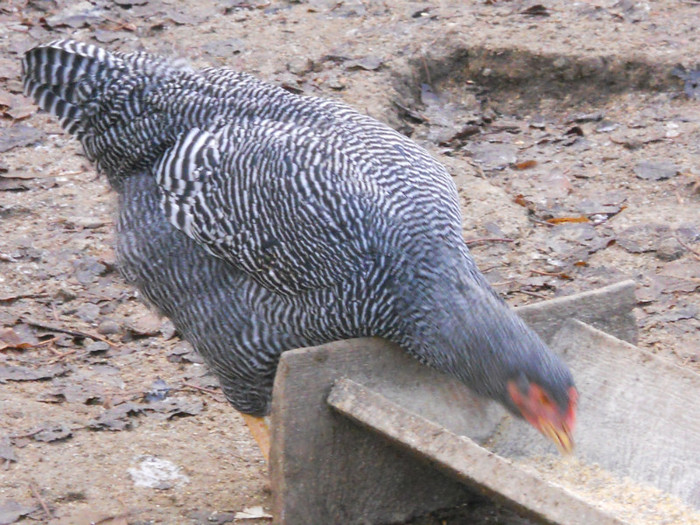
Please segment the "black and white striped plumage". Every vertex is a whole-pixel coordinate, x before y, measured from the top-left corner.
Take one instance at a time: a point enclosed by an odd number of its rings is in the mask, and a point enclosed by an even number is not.
[[[519,415],[506,386],[509,381],[541,385],[563,411],[570,407],[569,390],[574,384],[567,369],[492,291],[475,265],[462,239],[460,211],[455,186],[444,168],[414,143],[386,126],[343,105],[327,100],[296,96],[241,73],[223,69],[196,70],[144,54],[119,54],[71,41],[58,41],[30,50],[23,61],[25,90],[43,107],[59,117],[64,127],[80,139],[87,154],[119,194],[118,257],[123,272],[201,353],[218,375],[228,399],[238,410],[260,416],[268,411],[274,374],[281,351],[343,338],[376,335],[393,340],[423,362],[460,378],[479,393],[497,399]]]

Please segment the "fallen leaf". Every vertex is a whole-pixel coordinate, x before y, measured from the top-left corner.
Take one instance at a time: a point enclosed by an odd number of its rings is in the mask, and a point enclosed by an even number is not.
[[[37,397],[38,401],[49,403],[61,403],[65,402],[69,403],[86,404],[101,404],[104,399],[104,388],[101,384],[85,381],[73,382],[75,381],[71,378],[54,386],[51,390],[43,392]]]
[[[677,308],[673,308],[667,312],[658,316],[655,320],[658,322],[675,322],[687,319],[698,319],[698,307],[695,305],[686,305],[688,306]]]
[[[133,335],[137,337],[149,337],[157,335],[160,331],[161,326],[163,322],[162,318],[155,313],[150,311],[136,316],[129,317],[126,321],[126,326]]]
[[[84,303],[75,311],[74,315],[80,319],[86,322],[91,323],[97,319],[100,314],[100,310],[99,306],[93,303]]]
[[[469,145],[467,149],[472,153],[474,161],[482,165],[486,169],[500,170],[517,162],[517,149],[513,146],[508,144],[483,142]]]
[[[519,14],[534,17],[538,16],[541,17],[549,17],[550,15],[548,10],[545,6],[540,4],[535,5],[531,6],[524,10]]]
[[[602,120],[604,116],[602,112],[593,112],[595,113],[578,114],[567,120],[567,123],[580,123],[593,122],[597,122]]]
[[[589,222],[588,217],[582,216],[577,217],[563,217],[546,219],[546,222],[553,224],[572,223],[585,223]]]
[[[614,4],[610,12],[614,15],[628,22],[639,22],[647,19],[649,13],[650,7],[648,3],[635,0],[620,0]]]
[[[29,183],[22,179],[5,177],[0,177],[0,191],[16,192],[29,190],[31,187]]]
[[[528,208],[532,207],[532,203],[525,198],[523,194],[519,194],[514,198],[513,202],[519,205]]]
[[[700,284],[700,261],[692,259],[684,259],[682,260],[675,260],[664,265],[659,272],[659,274],[683,279],[694,280],[698,280]]]
[[[215,57],[229,57],[235,54],[239,53],[245,49],[245,44],[243,40],[235,38],[230,39],[210,41],[203,45],[202,49],[208,54]]]
[[[582,128],[579,126],[574,126],[570,128],[565,132],[565,135],[573,135],[581,137],[584,136],[584,132]]]
[[[104,44],[108,44],[124,38],[125,33],[116,31],[105,30],[101,29],[96,29],[93,34],[94,38],[99,42]]]
[[[17,458],[9,438],[5,437],[0,438],[0,459],[3,460],[3,463],[12,462],[17,462]]]
[[[378,70],[383,64],[383,60],[378,57],[369,55],[371,56],[362,57],[362,58],[350,60],[345,63],[345,68],[349,70],[354,70],[359,69],[371,71]]]
[[[58,521],[52,520],[51,525],[128,525],[128,519],[127,517],[130,513],[118,515],[105,514],[104,512],[93,509],[76,509],[75,511],[59,518]]]
[[[671,73],[685,81],[684,86],[684,92],[689,98],[700,99],[700,68],[688,71],[682,66],[683,65],[675,67]]]
[[[20,519],[34,512],[40,508],[38,505],[24,505],[11,500],[4,503],[0,503],[0,525],[9,525],[14,523]]]
[[[65,8],[59,10],[57,14],[44,19],[46,25],[50,28],[66,27],[67,26],[76,29],[100,23],[105,17],[105,10],[86,1],[83,1],[72,4]]]
[[[12,328],[7,328],[0,330],[0,351],[7,348],[16,349],[24,349],[31,348],[39,344],[39,340],[32,333],[27,330],[22,330],[21,334]]]
[[[133,6],[138,6],[147,4],[149,0],[113,0],[115,4],[123,8],[130,8]]]
[[[166,400],[149,403],[143,406],[144,411],[152,411],[154,416],[165,419],[172,419],[176,417],[181,417],[192,416],[200,414],[204,408],[203,401],[196,399],[191,401],[181,398],[171,398]]]
[[[626,208],[626,207],[620,204],[604,204],[588,199],[584,199],[576,206],[578,211],[586,216],[599,215],[604,215],[611,217],[617,214]]]
[[[164,400],[167,396],[171,389],[166,382],[159,378],[152,383],[150,390],[146,394],[144,398],[146,402],[152,403],[150,402],[160,401]]]
[[[45,380],[64,375],[69,371],[68,367],[60,363],[52,365],[43,366],[36,368],[32,368],[21,366],[0,366],[0,381],[28,381]]]
[[[235,513],[235,519],[271,519],[274,517],[270,514],[265,512],[262,506],[255,506],[246,508],[241,511]]]
[[[195,26],[205,21],[207,17],[198,16],[191,13],[187,13],[177,11],[173,12],[168,12],[166,18],[170,20],[177,25],[186,25]]]
[[[642,161],[635,166],[634,171],[638,178],[646,180],[661,180],[668,179],[677,175],[680,171],[679,167],[672,163],[667,161]]]
[[[110,345],[103,341],[96,341],[89,344],[85,349],[88,353],[93,354],[101,354],[106,352],[110,350]]]
[[[8,116],[14,120],[21,120],[28,117],[35,112],[36,108],[28,99],[22,96],[12,94],[2,90],[0,90],[0,114]],[[6,108],[3,111],[2,107]]]
[[[401,119],[409,121],[414,124],[421,124],[427,122],[427,118],[422,114],[416,110],[405,105],[398,101],[394,100],[393,105],[399,110],[398,115]]]
[[[40,140],[45,136],[44,132],[36,128],[23,124],[0,129],[0,153],[8,151],[16,147],[20,147],[35,143]]]
[[[619,124],[617,123],[606,120],[603,120],[596,126],[595,131],[599,133],[607,133],[611,132],[615,130],[619,127]]]
[[[75,269],[75,277],[81,285],[87,286],[96,281],[99,276],[109,273],[109,269],[96,258],[91,256],[89,256],[73,261],[72,265]],[[66,223],[71,225],[74,223]]]
[[[61,441],[70,438],[72,435],[72,431],[66,424],[61,423],[54,425],[49,425],[35,433],[33,433],[32,437],[35,441],[44,442],[50,442]]]
[[[633,253],[639,253],[655,251],[661,239],[670,236],[670,229],[667,225],[659,224],[643,224],[630,227],[616,233],[617,244],[627,251]]]
[[[143,456],[137,459],[139,462],[138,467],[132,467],[127,470],[134,482],[135,486],[166,490],[176,486],[180,486],[189,482],[189,478],[185,475],[181,473],[182,468],[170,461],[153,456]]]
[[[433,8],[429,7],[425,7],[427,8],[424,8],[414,12],[411,16],[411,18],[421,18],[429,16],[430,10]]]
[[[127,402],[106,410],[96,418],[92,420],[88,423],[89,428],[93,430],[100,430],[121,431],[132,427],[131,417],[143,413],[143,405],[131,402]]]
[[[537,161],[535,160],[526,160],[528,161],[519,162],[514,164],[513,167],[518,170],[525,170],[533,167],[537,165]]]
[[[195,351],[189,343],[183,341],[175,346],[167,355],[167,360],[176,363],[183,363],[181,362],[190,363],[203,364],[203,360],[199,354]]]

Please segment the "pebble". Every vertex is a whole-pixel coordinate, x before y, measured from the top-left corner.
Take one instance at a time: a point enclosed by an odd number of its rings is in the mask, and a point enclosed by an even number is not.
[[[77,294],[65,287],[61,287],[55,294],[56,298],[64,302],[69,302],[77,298]]]
[[[107,335],[116,334],[121,331],[121,327],[117,322],[109,320],[105,320],[100,323],[97,329],[98,333],[102,335]]]
[[[109,344],[102,341],[95,341],[86,346],[86,350],[90,353],[99,353],[108,351],[110,348]]]
[[[661,240],[657,248],[656,253],[657,258],[664,261],[672,261],[681,257],[684,253],[685,249],[675,237],[668,237]]]
[[[100,308],[95,304],[91,303],[87,303],[80,306],[76,311],[76,315],[82,320],[87,322],[91,322],[95,321],[100,314]]]
[[[291,60],[287,65],[287,69],[292,73],[296,75],[302,76],[312,71],[314,66],[313,62],[309,58],[297,57]]]

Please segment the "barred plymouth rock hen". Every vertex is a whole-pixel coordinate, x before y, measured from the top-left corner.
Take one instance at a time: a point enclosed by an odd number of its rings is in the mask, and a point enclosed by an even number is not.
[[[24,89],[41,107],[59,117],[63,126],[80,140],[87,155],[120,196],[117,251],[121,272],[196,348],[219,377],[224,394],[236,409],[251,416],[263,416],[269,412],[273,379],[281,352],[350,337],[379,336],[389,339],[426,364],[460,379],[478,393],[496,400],[540,430],[563,450],[571,450],[577,393],[569,370],[493,291],[476,266],[462,238],[462,222],[456,189],[447,171],[422,148],[385,125],[334,101],[294,95],[239,72],[210,68],[197,71],[181,63],[141,53],[123,54],[65,39],[37,47],[26,54],[23,61]]]

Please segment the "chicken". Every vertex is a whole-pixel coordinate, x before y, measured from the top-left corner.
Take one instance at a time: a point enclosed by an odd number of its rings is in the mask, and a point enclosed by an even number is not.
[[[379,336],[395,342],[426,365],[458,378],[480,395],[498,401],[517,416],[525,419],[566,452],[572,449],[577,393],[570,371],[490,287],[473,260],[462,238],[462,218],[454,183],[445,168],[414,142],[375,120],[335,101],[297,96],[237,71],[209,68],[197,71],[182,63],[141,53],[124,54],[65,39],[27,51],[22,64],[25,92],[81,141],[86,154],[118,194],[117,257],[122,274],[192,343],[218,377],[228,401],[251,421],[269,413],[273,380],[281,352],[351,337]]]

